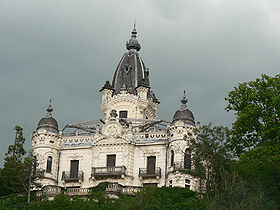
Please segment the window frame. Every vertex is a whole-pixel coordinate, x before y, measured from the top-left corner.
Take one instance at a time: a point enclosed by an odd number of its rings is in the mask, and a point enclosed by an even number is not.
[[[52,173],[53,157],[52,156],[48,156],[47,159],[46,172],[48,173]]]

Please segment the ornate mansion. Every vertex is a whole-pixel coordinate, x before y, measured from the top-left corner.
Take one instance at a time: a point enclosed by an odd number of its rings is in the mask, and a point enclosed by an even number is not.
[[[112,82],[107,81],[100,90],[102,98],[101,109],[104,114],[104,118],[90,121],[68,124],[59,130],[58,123],[52,115],[53,108],[50,104],[47,110],[47,115],[40,120],[37,127],[32,136],[32,147],[38,162],[37,171],[40,175],[37,182],[41,184],[40,192],[46,192],[56,194],[63,188],[71,194],[86,194],[90,188],[97,186],[100,182],[109,182],[108,191],[117,189],[126,193],[125,189],[129,189],[134,192],[141,187],[152,186],[184,187],[197,192],[200,188],[200,181],[183,171],[192,169],[192,156],[189,149],[190,139],[185,135],[193,132],[196,127],[194,116],[186,106],[187,100],[185,93],[181,101],[181,106],[175,113],[172,121],[168,122],[160,119],[157,115],[157,109],[160,102],[151,89],[149,78],[149,70],[145,65],[139,54],[141,47],[136,37],[137,33],[134,27],[130,40],[126,44],[127,51],[122,57],[114,73]]]

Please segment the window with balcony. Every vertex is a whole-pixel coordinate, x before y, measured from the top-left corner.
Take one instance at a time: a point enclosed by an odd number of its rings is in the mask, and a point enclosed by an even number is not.
[[[147,157],[147,164],[146,168],[139,168],[139,177],[144,178],[154,178],[159,179],[161,176],[161,169],[160,167],[156,167],[156,156],[151,156]]]
[[[92,172],[91,177],[97,179],[102,179],[110,177],[111,178],[122,178],[126,173],[126,167],[124,166],[116,166],[116,154],[109,154],[111,155],[107,155],[106,166],[104,167],[92,167]]]
[[[188,148],[185,150],[184,159],[184,169],[191,169],[191,156],[190,151]]]
[[[62,171],[62,175],[61,180],[65,182],[82,182],[84,179],[84,175],[83,171],[79,171],[79,160],[71,160],[70,163],[70,171]]]
[[[52,169],[52,162],[53,158],[50,156],[48,156],[47,161],[47,163],[46,172],[51,173]]]

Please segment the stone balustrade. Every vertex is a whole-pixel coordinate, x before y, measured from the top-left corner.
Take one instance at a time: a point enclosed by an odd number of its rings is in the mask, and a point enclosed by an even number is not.
[[[112,177],[119,178],[125,175],[126,171],[126,167],[124,166],[109,166],[107,167],[92,167],[92,172],[91,177],[96,178],[96,179],[101,178]]]
[[[73,173],[72,173],[69,171],[64,171],[62,172],[62,176],[61,180],[65,182],[79,182],[83,181],[84,177],[84,172],[82,171],[78,171],[78,173],[77,174]]]
[[[161,168],[159,167],[155,167],[154,169],[150,169],[150,170],[147,168],[139,168],[139,177],[144,178],[160,178],[161,176]]]

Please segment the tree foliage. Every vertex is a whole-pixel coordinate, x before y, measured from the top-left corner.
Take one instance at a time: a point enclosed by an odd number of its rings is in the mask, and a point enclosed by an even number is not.
[[[24,193],[28,194],[30,191],[30,185],[35,177],[31,177],[32,170],[34,165],[36,165],[36,161],[33,156],[31,152],[27,152],[24,148],[25,139],[23,136],[23,129],[19,126],[15,126],[15,137],[14,144],[9,146],[6,155],[3,169],[0,170],[0,178],[2,185],[0,189],[0,195],[8,195],[12,193]]]
[[[5,189],[4,191],[1,191],[1,195],[6,195],[12,193],[16,193],[23,192],[25,191],[24,187],[27,182],[26,177],[28,176],[28,172],[26,167],[24,163],[26,151],[25,151],[23,146],[25,141],[25,139],[23,136],[23,130],[21,127],[17,126],[15,128],[15,132],[16,134],[14,144],[9,146],[6,155],[4,163],[4,167],[1,171],[1,178],[3,181],[3,185]]]
[[[231,141],[231,147],[239,157],[244,151],[257,147],[279,144],[280,140],[280,75],[276,75],[275,77],[271,77],[264,74],[262,76],[254,81],[240,83],[234,90],[229,92],[226,98],[228,102],[227,111],[233,111],[237,118],[233,124],[232,131],[233,137]]]
[[[141,209],[189,209],[193,210],[198,209],[205,209],[203,201],[198,198],[196,193],[186,189],[182,188],[170,188],[166,187],[158,188],[144,188],[134,196],[120,195],[119,199],[111,199],[106,196],[103,187],[95,189],[93,194],[86,198],[78,196],[74,197],[70,197],[62,193],[55,197],[54,201],[50,201],[46,200],[42,201],[36,201],[33,198],[33,202],[29,203],[24,202],[24,198],[19,197],[13,194],[5,197],[1,202],[0,198],[0,208],[3,209],[17,208],[28,209],[113,209],[124,209],[128,210]]]
[[[228,111],[234,111],[237,118],[233,125],[231,133],[232,137],[229,142],[230,147],[239,158],[238,165],[241,176],[247,181],[249,185],[254,185],[258,187],[263,194],[263,198],[267,205],[276,206],[280,209],[280,134],[280,74],[273,77],[262,75],[261,78],[257,78],[255,81],[245,82],[240,84],[231,91],[226,99],[229,103],[226,109]]]
[[[192,160],[194,167],[192,175],[200,179],[202,187],[201,191],[203,199],[207,208],[210,209],[256,209],[264,205],[264,202],[262,198],[263,193],[252,186],[249,186],[246,181],[240,174],[237,162],[233,157],[233,155],[228,146],[228,139],[231,138],[229,129],[222,126],[213,126],[210,124],[201,127],[197,134],[197,138],[192,139],[191,146],[192,153],[193,155]]]

